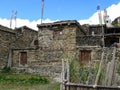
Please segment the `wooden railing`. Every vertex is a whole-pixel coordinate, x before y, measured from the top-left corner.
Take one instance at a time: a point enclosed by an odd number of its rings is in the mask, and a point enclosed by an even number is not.
[[[120,86],[109,86],[95,85],[88,85],[80,84],[70,83],[66,83],[65,86],[65,90],[120,90]]]

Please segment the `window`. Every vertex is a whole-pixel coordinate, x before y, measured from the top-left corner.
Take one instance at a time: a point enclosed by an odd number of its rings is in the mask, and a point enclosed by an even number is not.
[[[108,47],[112,46],[114,43],[119,43],[119,38],[115,37],[107,37],[109,38],[105,38],[105,46]]]
[[[54,31],[53,34],[53,38],[55,39],[59,39],[62,34],[62,31]]]
[[[38,40],[35,40],[34,43],[34,45],[38,46],[39,44]]]
[[[27,52],[21,52],[20,55],[20,64],[23,65],[27,64]]]

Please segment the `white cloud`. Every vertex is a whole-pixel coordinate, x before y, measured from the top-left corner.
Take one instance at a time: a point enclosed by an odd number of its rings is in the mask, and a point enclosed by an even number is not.
[[[27,19],[23,19],[17,18],[17,27],[25,26],[25,25],[33,29],[38,30],[37,25],[38,24],[40,24],[41,20],[40,19],[35,21],[34,19],[34,21],[30,21]],[[107,8],[106,9],[108,13],[108,15],[109,15],[111,20],[113,21],[116,17],[120,16],[119,7],[120,9],[120,3],[116,4],[114,4]],[[79,24],[98,24],[99,23],[98,14],[96,11],[90,18],[82,20],[77,21],[81,23]],[[0,19],[0,24],[4,26],[10,27],[10,20],[3,18],[5,19],[1,18]],[[43,19],[43,23],[47,23],[54,22],[54,21],[49,19],[45,19],[44,21]],[[13,19],[12,21],[12,28],[16,27],[15,26],[15,23]],[[103,10],[101,11],[102,13],[103,16]],[[57,19],[56,21],[58,21]]]
[[[17,18],[17,20],[16,27],[27,26],[33,29],[38,30],[37,25],[38,24],[40,24],[41,20],[41,19],[35,21],[35,20],[30,22],[28,19],[23,19]],[[5,19],[0,18],[0,24],[2,25],[10,28],[10,21],[11,20]],[[48,23],[55,22],[49,19],[45,19],[44,21],[43,19],[43,23]],[[15,22],[16,21],[12,20],[12,26],[11,27],[14,28],[15,28]]]
[[[120,9],[120,3],[116,4],[117,5],[114,4],[110,6],[111,7],[106,8],[108,14],[112,22],[115,18],[116,18],[120,16],[119,7]],[[90,18],[83,20],[79,20],[80,24],[99,24],[98,13],[99,12],[95,12]],[[102,16],[104,11],[102,10],[101,10],[101,11]],[[102,21],[103,21],[103,20],[102,19]]]
[[[99,23],[98,16],[97,12],[95,13],[88,19],[83,20],[79,20],[80,24],[98,24]]]
[[[108,14],[110,17],[112,21],[117,17],[119,17],[120,15],[119,8],[120,10],[120,3],[116,4],[118,5],[113,4],[113,5],[107,8]]]

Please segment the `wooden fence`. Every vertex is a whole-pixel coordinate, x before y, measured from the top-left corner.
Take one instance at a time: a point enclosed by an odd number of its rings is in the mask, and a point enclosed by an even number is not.
[[[63,90],[120,90],[120,86],[109,86],[108,88],[108,86],[94,85],[88,85],[78,84],[70,83],[66,83],[65,85],[65,89]]]
[[[111,59],[113,59],[108,61],[107,51],[106,49],[106,53],[105,55],[105,51],[104,47],[102,50],[101,59],[99,65],[98,71],[94,81],[92,82],[96,85],[79,84],[73,83],[70,82],[70,64],[69,59],[64,60],[63,58],[62,61],[62,87],[61,85],[62,89],[60,90],[120,90],[120,86],[112,86],[114,85],[118,85],[117,82],[119,80],[120,80],[118,73],[116,73],[117,71],[118,63],[117,65],[118,61],[117,59],[116,61],[116,52],[117,50],[115,46],[114,48],[112,48],[113,50],[111,54],[110,52]],[[105,72],[104,77],[104,81],[100,83],[102,84],[101,85],[97,85],[101,82],[98,81],[100,81],[100,75],[102,71],[103,65],[104,65]]]

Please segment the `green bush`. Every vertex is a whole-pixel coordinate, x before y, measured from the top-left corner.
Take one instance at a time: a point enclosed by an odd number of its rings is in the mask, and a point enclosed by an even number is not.
[[[95,76],[97,75],[99,67],[99,63],[92,63],[94,64],[90,67],[89,67],[86,65],[82,65],[78,62],[80,61],[74,60],[73,59],[70,63],[70,81],[74,83],[81,83],[86,84],[86,83],[88,80],[89,75],[91,75],[91,74]],[[103,67],[100,75],[100,81],[101,83],[104,79],[104,76],[105,72]]]
[[[11,71],[10,67],[5,66],[4,68],[3,66],[2,73],[7,73],[11,72]]]
[[[120,76],[120,62],[119,60],[117,72]]]
[[[49,82],[49,80],[47,78],[36,75],[22,74],[15,74],[5,73],[1,73],[0,76],[0,83],[9,84],[48,84]]]
[[[81,82],[86,83],[87,80],[89,75],[89,71],[87,67],[81,67],[79,73],[80,71],[80,78]]]
[[[45,78],[38,76],[36,77],[32,77],[28,79],[28,83],[33,84],[37,84],[41,83],[44,84],[48,83],[48,80]]]
[[[78,63],[76,62],[78,61],[71,60],[70,65],[70,81],[72,82],[76,82],[77,78],[79,75],[78,70],[79,72],[79,67],[80,67]]]

